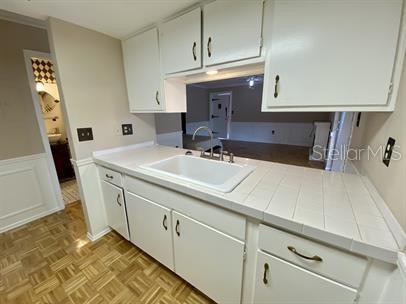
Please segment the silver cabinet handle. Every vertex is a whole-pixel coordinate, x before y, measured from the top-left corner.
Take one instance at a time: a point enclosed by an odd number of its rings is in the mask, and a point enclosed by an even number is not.
[[[168,228],[167,223],[167,215],[165,214],[163,219],[162,224],[165,230],[169,229]]]
[[[113,179],[114,177],[113,176],[106,173],[106,175],[105,173],[106,178]]]
[[[263,282],[264,284],[268,284],[267,274],[269,269],[269,267],[268,263],[265,263],[264,266],[263,278]]]
[[[212,53],[211,48],[212,39],[210,36],[208,39],[207,45],[207,49],[208,57],[211,57]]]
[[[123,206],[122,205],[120,201],[121,194],[118,194],[116,200],[116,201],[119,206]]]
[[[300,254],[293,246],[289,246],[286,248],[298,256],[302,258],[307,260],[311,260],[319,262],[322,262],[323,260],[322,258],[317,255],[311,256],[313,257],[306,256],[302,254]]]
[[[158,105],[160,105],[159,96],[159,92],[157,89],[155,98]]]
[[[194,60],[195,62],[197,60],[196,49],[197,43],[195,42],[193,43],[192,52]]]

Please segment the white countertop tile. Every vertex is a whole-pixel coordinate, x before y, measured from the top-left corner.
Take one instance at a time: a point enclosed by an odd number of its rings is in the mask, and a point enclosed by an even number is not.
[[[338,247],[376,258],[382,259],[394,263],[399,249],[379,209],[360,176],[300,167],[236,157],[235,161],[239,164],[248,164],[256,166],[256,170],[230,193],[222,193],[208,190],[203,187],[183,183],[178,180],[156,176],[138,167],[142,164],[146,164],[176,155],[184,154],[186,150],[154,145],[146,147],[107,154],[94,156],[96,163],[138,178],[146,180],[175,190],[255,219],[267,224],[311,237]]]

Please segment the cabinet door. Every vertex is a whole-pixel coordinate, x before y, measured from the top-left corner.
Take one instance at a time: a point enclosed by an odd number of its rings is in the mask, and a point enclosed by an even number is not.
[[[126,198],[128,214],[128,219],[132,243],[139,247],[164,265],[173,270],[173,257],[172,234],[171,214],[169,209],[136,195],[128,192],[126,192]]]
[[[107,222],[110,227],[116,231],[121,235],[128,240],[129,238],[128,225],[125,204],[123,190],[116,186],[104,181],[101,181],[103,194],[106,213],[107,218]]]
[[[272,2],[272,19],[270,23],[270,48],[267,58],[264,83],[264,99],[267,103],[265,108],[288,108],[294,106],[304,107],[315,106],[321,110],[325,107],[342,106],[370,106],[385,105],[388,99],[397,45],[402,7],[402,0],[389,1],[385,0],[367,1],[362,0],[346,1],[277,0]]]
[[[188,217],[173,211],[174,242],[175,272],[218,303],[240,303],[241,297],[243,266],[244,243]]]
[[[258,251],[256,271],[254,299],[254,303],[321,303],[325,304],[330,303],[353,304],[356,298],[357,291],[301,268],[268,254]]]
[[[160,46],[163,65],[163,69],[165,73],[171,73],[189,70],[199,68],[201,67],[201,9],[198,8],[164,24],[160,27]]]
[[[256,57],[260,56],[261,50],[261,42],[262,20],[263,1],[253,0],[251,1],[241,0],[235,1],[215,1],[206,5],[203,12],[204,20],[203,24],[204,28],[203,51],[205,65],[210,65]]]
[[[130,38],[122,42],[124,66],[126,79],[129,102],[131,112],[151,112],[163,110],[163,97],[161,93],[161,79],[158,40],[158,30],[155,28]]]

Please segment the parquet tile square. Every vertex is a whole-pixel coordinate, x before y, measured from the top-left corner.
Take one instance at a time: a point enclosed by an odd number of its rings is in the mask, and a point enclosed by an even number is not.
[[[92,243],[86,237],[86,228],[80,201],[68,205],[65,210],[48,216],[4,233],[0,234],[0,304],[31,304],[55,303],[62,304],[109,304],[113,303],[152,304],[202,304],[215,303],[161,264],[114,232],[109,233],[99,240]]]

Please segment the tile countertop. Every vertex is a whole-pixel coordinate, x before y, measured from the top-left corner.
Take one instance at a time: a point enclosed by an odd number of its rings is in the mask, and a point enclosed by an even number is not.
[[[109,168],[183,193],[253,218],[265,223],[330,244],[343,249],[391,263],[396,263],[398,253],[400,249],[381,212],[373,198],[378,194],[375,189],[371,195],[371,185],[365,176],[356,175],[333,172],[250,159],[236,157],[235,162],[239,164],[248,164],[256,166],[255,170],[230,193],[222,193],[145,170],[138,166],[170,157],[184,154],[186,150],[149,144],[143,144],[136,148],[128,148],[99,152],[95,152],[93,158],[96,163]],[[199,153],[194,151],[195,156]]]

